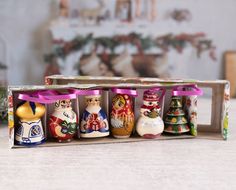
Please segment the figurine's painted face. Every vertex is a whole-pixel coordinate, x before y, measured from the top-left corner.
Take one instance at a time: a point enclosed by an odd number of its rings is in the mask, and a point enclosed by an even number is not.
[[[158,105],[158,102],[156,101],[143,101],[143,104],[147,106],[153,107]]]
[[[112,102],[113,104],[113,108],[116,110],[120,110],[124,108],[125,104],[125,100],[123,96],[118,95],[114,97]]]
[[[86,97],[86,101],[88,106],[100,106],[101,97],[97,96],[92,97],[91,95],[90,97]]]
[[[55,103],[55,107],[58,108],[64,109],[69,108],[71,108],[72,103],[71,100],[67,99],[68,100],[60,100]]]

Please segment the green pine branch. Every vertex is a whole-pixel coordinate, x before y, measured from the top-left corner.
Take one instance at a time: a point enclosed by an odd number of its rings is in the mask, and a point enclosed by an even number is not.
[[[169,34],[155,38],[150,37],[152,36],[144,37],[143,38],[142,34],[134,33],[134,32],[127,35],[116,35],[112,37],[95,37],[91,34],[84,36],[79,35],[76,38],[69,42],[65,42],[57,47],[50,53],[45,55],[44,58],[45,62],[52,63],[55,58],[65,58],[69,54],[75,51],[79,51],[83,49],[87,45],[92,42],[96,47],[101,46],[105,49],[109,49],[113,54],[117,47],[123,44],[129,44],[135,46],[139,51],[146,51],[154,47],[161,49],[163,52],[167,52],[171,49],[175,49],[178,53],[182,53],[182,52],[188,45],[196,49],[199,57],[204,51],[209,51],[209,56],[213,59],[215,59],[215,55],[214,52],[215,48],[213,45],[212,40],[206,38],[204,33],[188,34],[182,33],[184,34],[177,35]]]

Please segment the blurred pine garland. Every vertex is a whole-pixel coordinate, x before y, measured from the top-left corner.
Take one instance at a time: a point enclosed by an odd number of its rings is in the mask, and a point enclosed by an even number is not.
[[[200,56],[204,52],[208,52],[211,59],[216,60],[215,51],[216,47],[212,45],[212,40],[206,38],[206,34],[202,33],[188,34],[184,33],[177,35],[169,34],[155,38],[149,37],[143,37],[142,34],[135,33],[131,33],[127,35],[116,35],[112,37],[95,37],[91,34],[84,36],[78,36],[70,42],[66,42],[62,40],[56,41],[54,43],[59,45],[50,53],[45,55],[45,62],[52,63],[55,58],[64,58],[72,52],[81,50],[90,43],[94,43],[95,47],[101,46],[106,49],[109,49],[113,54],[116,47],[121,45],[128,44],[132,45],[136,47],[139,53],[142,53],[153,47],[161,49],[163,53],[168,52],[171,48],[176,50],[177,52],[182,53],[185,48],[190,45],[197,50],[197,55]]]

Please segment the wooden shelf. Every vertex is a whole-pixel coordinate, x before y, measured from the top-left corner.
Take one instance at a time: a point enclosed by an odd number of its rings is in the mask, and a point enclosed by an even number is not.
[[[64,146],[83,145],[102,144],[122,143],[138,142],[153,141],[165,140],[184,139],[188,139],[197,138],[195,137],[190,135],[184,134],[186,135],[162,135],[158,138],[154,139],[148,139],[142,138],[138,136],[134,136],[129,138],[123,139],[117,139],[112,137],[96,138],[87,139],[83,138],[79,139],[74,139],[73,141],[66,143],[61,143],[51,140],[49,140],[42,144],[41,145],[33,146],[31,147],[51,147]],[[25,148],[25,146],[16,145],[15,144],[13,148]]]

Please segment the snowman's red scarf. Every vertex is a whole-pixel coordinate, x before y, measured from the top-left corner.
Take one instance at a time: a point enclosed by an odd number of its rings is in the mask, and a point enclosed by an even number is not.
[[[155,108],[157,109],[161,109],[160,108],[157,104],[156,106],[151,106],[143,105],[141,107],[142,109],[146,109],[151,110]]]

